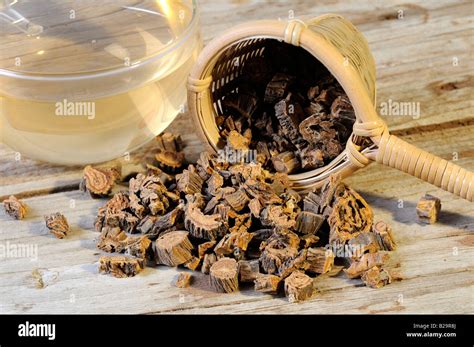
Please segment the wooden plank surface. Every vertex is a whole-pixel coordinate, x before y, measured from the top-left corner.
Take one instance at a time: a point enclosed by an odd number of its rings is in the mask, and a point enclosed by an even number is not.
[[[55,166],[22,158],[15,161],[15,152],[0,144],[0,199],[13,193],[24,197],[31,210],[25,221],[17,222],[0,213],[0,244],[7,245],[25,244],[37,249],[37,259],[8,257],[0,259],[0,313],[311,313],[474,313],[474,205],[397,171],[374,164],[358,172],[346,181],[365,196],[373,207],[376,217],[392,224],[399,247],[393,255],[393,262],[400,265],[404,280],[376,290],[361,286],[360,280],[349,280],[341,276],[333,278],[320,278],[314,282],[317,292],[311,301],[290,305],[285,298],[255,293],[252,288],[245,288],[238,293],[224,295],[211,292],[205,284],[205,277],[198,274],[196,284],[189,289],[177,289],[170,283],[179,271],[164,267],[148,268],[136,278],[118,279],[97,274],[98,251],[94,241],[98,234],[93,231],[93,217],[104,200],[92,200],[77,190],[82,168]],[[340,13],[355,23],[367,38],[377,63],[378,103],[389,100],[420,103],[421,115],[418,119],[390,115],[385,118],[391,130],[413,144],[449,160],[457,159],[459,165],[474,171],[474,136],[472,60],[472,29],[473,9],[470,1],[412,1],[408,2],[364,1],[281,1],[264,4],[260,1],[215,2],[201,0],[203,36],[205,41],[234,24],[251,19],[287,17],[290,10],[297,16],[333,12]],[[415,206],[418,199],[426,191],[441,197],[443,205],[441,219],[437,225],[426,226],[416,223]],[[44,228],[43,215],[57,210],[63,211],[73,227],[71,236],[63,240],[54,239]],[[184,134],[188,155],[194,157],[202,150],[202,143],[194,136],[188,114],[182,114],[169,128]],[[128,165],[138,162],[146,155],[149,145],[135,153]],[[38,270],[45,287],[36,288],[37,280],[31,272]],[[401,9],[404,18],[397,19]]]

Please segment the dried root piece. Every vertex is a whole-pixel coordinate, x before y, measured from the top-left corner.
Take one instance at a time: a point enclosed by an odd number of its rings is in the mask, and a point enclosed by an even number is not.
[[[316,214],[312,212],[306,211],[301,211],[298,215],[296,222],[296,230],[303,234],[316,234],[322,225],[325,219],[322,215]]]
[[[160,150],[155,156],[156,159],[160,168],[170,172],[175,172],[183,166],[184,160],[184,152],[178,152],[166,150]]]
[[[198,245],[198,254],[199,258],[203,258],[206,253],[213,249],[216,244],[216,241],[208,241]]]
[[[128,195],[125,193],[117,193],[108,201],[104,207],[99,208],[99,209],[95,224],[95,229],[100,232],[105,227],[113,228],[117,227],[126,232],[134,232],[139,220],[136,216],[129,212],[130,202]]]
[[[304,210],[322,214],[324,216],[327,218],[331,213],[337,197],[344,195],[346,188],[346,184],[342,183],[339,175],[331,175],[326,181],[322,187],[319,191],[310,192],[304,199]]]
[[[289,86],[292,82],[293,78],[287,74],[277,73],[268,84],[265,91],[264,103],[273,103],[283,98],[287,95]]]
[[[3,203],[4,208],[6,213],[15,219],[20,220],[24,218],[27,210],[27,208],[25,204],[14,196],[15,195],[11,195],[9,198],[4,200]]]
[[[335,202],[328,220],[331,229],[330,232],[330,243],[334,242],[343,243],[357,235],[359,233],[367,232],[371,230],[373,222],[373,214],[372,210],[365,200],[356,192],[347,186],[343,191],[340,191],[335,199]]]
[[[263,206],[267,206],[273,204],[281,204],[282,200],[275,192],[275,190],[273,186],[265,182],[255,179],[250,179],[246,180],[242,186],[248,195],[259,200],[260,204]]]
[[[144,267],[142,259],[135,258],[124,256],[102,256],[99,260],[99,272],[112,275],[119,278],[132,277],[138,274]]]
[[[151,231],[155,223],[158,218],[157,216],[147,215],[140,221],[136,228],[140,233],[145,234],[150,234]],[[168,227],[171,228],[171,227],[172,226]]]
[[[278,293],[281,282],[281,278],[275,275],[265,274],[261,274],[257,276],[257,277],[254,281],[255,286],[255,290],[260,292],[272,294],[277,294],[277,291]]]
[[[275,230],[261,245],[262,249],[266,247],[280,248],[284,248],[288,247],[298,249],[300,243],[300,239],[297,234],[291,231],[287,230]]]
[[[203,264],[202,262],[201,272],[205,274],[209,274],[211,266],[217,261],[217,258],[215,254],[213,253],[208,253],[210,254],[205,254],[203,258]]]
[[[295,271],[289,276],[285,279],[284,284],[285,293],[288,298],[289,302],[297,302],[302,301],[308,299],[312,296],[313,292],[313,279],[304,273],[299,271]]]
[[[214,249],[215,255],[228,255],[232,254],[236,252],[246,251],[249,243],[252,240],[253,234],[249,233],[244,228],[233,232],[226,234],[217,244]]]
[[[240,260],[238,263],[239,274],[239,278],[240,282],[254,282],[256,279],[260,274],[259,263],[259,259],[254,259],[256,260]]]
[[[136,257],[140,259],[153,259],[154,255],[152,243],[148,237],[144,236],[130,236],[126,241],[124,245],[124,250],[126,254]]]
[[[299,131],[303,138],[310,143],[316,144],[324,140],[321,132],[319,128],[319,124],[322,120],[326,118],[323,114],[314,114],[302,121],[299,125]],[[334,130],[334,132],[331,137],[333,137],[336,135]]]
[[[146,166],[146,175],[149,176],[157,176],[162,183],[165,184],[169,184],[173,179],[174,181],[174,176],[171,175],[165,172],[161,169],[149,163],[146,163],[145,168]]]
[[[183,266],[189,269],[194,271],[195,270],[198,268],[201,262],[201,259],[197,257],[192,257],[191,259],[183,264]]]
[[[113,186],[115,185],[116,181],[120,180],[121,176],[120,169],[115,167],[105,168],[95,168],[89,165],[84,168],[83,174],[83,178],[80,185],[81,190],[88,191],[91,197],[99,197],[108,196],[112,190]]]
[[[99,208],[97,217],[95,223],[95,227],[96,231],[101,232],[102,228],[107,227],[119,227],[119,220],[123,218],[117,216],[130,206],[128,195],[121,193],[116,193],[103,207]]]
[[[363,274],[361,278],[364,283],[368,286],[374,288],[380,288],[392,282],[391,274],[386,269],[378,267],[379,266],[374,266]]]
[[[231,149],[235,151],[241,151],[245,153],[249,150],[250,140],[238,132],[234,130],[232,130],[227,136],[227,146]]]
[[[136,216],[142,218],[147,211],[152,215],[162,215],[167,212],[171,201],[175,199],[176,197],[170,194],[158,176],[146,176],[142,174],[138,174],[136,177],[131,179],[129,183],[129,192],[130,208]]]
[[[250,200],[248,206],[253,217],[258,218],[259,218],[260,213],[262,208],[262,206],[259,200],[255,198],[254,198]]]
[[[283,279],[289,276],[293,272],[297,270],[306,271],[308,268],[307,256],[308,250],[306,249],[301,249],[295,257],[289,259],[282,264],[278,270],[277,275]]]
[[[110,228],[112,227],[103,227],[97,243],[97,247],[102,250],[108,252],[115,252],[120,253],[124,252],[129,255],[142,259],[153,259],[153,253],[151,241],[145,236],[127,236],[125,232],[118,227]]]
[[[301,241],[303,249],[304,248],[308,248],[314,245],[318,242],[320,238],[318,236],[311,234],[305,234],[300,238],[302,242]]]
[[[177,221],[181,216],[184,208],[183,205],[178,205],[175,209],[162,216],[156,217],[149,222],[144,219],[142,222],[146,224],[140,224],[138,228],[142,233],[147,235],[151,239],[155,239],[160,236],[164,232],[172,228],[176,225]],[[152,222],[151,226],[147,225]]]
[[[224,224],[222,218],[220,214],[204,215],[196,205],[195,203],[188,203],[185,214],[185,228],[189,231],[191,235],[197,238],[205,239],[210,240],[215,240],[222,235],[225,230]]]
[[[249,119],[253,114],[258,106],[258,98],[251,93],[240,92],[238,93],[232,93],[226,96],[222,103],[225,112],[231,114],[236,117],[243,117]]]
[[[112,253],[115,252],[122,252],[124,249],[127,238],[128,238],[124,231],[123,231],[118,227],[111,227],[107,226],[103,227],[97,243],[97,247],[103,251]]]
[[[348,244],[351,248],[353,258],[359,258],[362,254],[367,253],[374,253],[380,250],[379,243],[376,234],[372,232],[364,232],[358,234],[354,237],[348,241]]]
[[[379,247],[382,250],[388,251],[392,251],[396,249],[396,244],[394,239],[393,236],[391,227],[386,223],[382,221],[379,221],[373,225],[373,231],[377,237],[378,241]]]
[[[296,257],[298,253],[297,249],[290,247],[283,248],[279,249],[267,246],[263,251],[259,259],[262,269],[268,274],[278,274],[280,271],[280,269],[285,262]]]
[[[323,114],[314,114],[301,122],[299,126],[299,131],[304,140],[305,140],[310,144],[316,147],[312,148],[320,148],[322,151],[324,159],[331,160],[341,153],[343,148],[343,143],[341,143],[338,137],[340,135],[338,129],[345,127],[338,123],[336,124],[334,119],[331,115]],[[347,142],[347,139],[343,140]]]
[[[290,151],[285,152],[281,153],[271,159],[273,164],[275,171],[283,173],[290,174],[296,171],[300,168],[300,161],[296,158],[295,153]]]
[[[180,136],[167,132],[165,132],[160,135],[156,136],[156,141],[159,149],[161,150],[168,151],[177,152],[181,151],[182,147],[182,141]]]
[[[250,200],[244,190],[238,190],[233,193],[227,194],[224,197],[225,201],[236,211],[239,212],[245,208],[248,204]]]
[[[301,167],[306,170],[316,169],[325,165],[324,158],[324,154],[322,150],[311,146],[311,145],[299,151],[299,155],[301,162]]]
[[[349,127],[353,127],[352,126],[356,119],[355,112],[347,96],[345,95],[340,95],[334,100],[331,106],[331,114],[336,120]]]
[[[348,139],[351,135],[353,129],[353,125],[356,119],[355,112],[347,96],[345,95],[339,95],[333,102],[331,106],[331,114],[333,118],[335,125],[338,130],[338,138],[342,143],[346,143]]]
[[[223,177],[219,174],[217,172],[213,171],[211,175],[207,181],[206,182],[207,186],[206,191],[207,193],[212,195],[215,196],[219,194],[220,190],[224,183],[224,181]]]
[[[429,194],[425,194],[425,196],[420,199],[417,205],[416,210],[419,220],[423,223],[430,224],[435,224],[438,220],[439,213],[441,209],[441,203],[440,199],[434,196]]]
[[[343,270],[349,278],[356,278],[360,277],[363,273],[372,268],[376,266],[383,266],[388,259],[388,254],[384,253],[376,252],[378,253],[366,253],[358,260],[353,261],[349,268]]]
[[[229,258],[221,258],[212,265],[210,269],[210,284],[213,289],[217,292],[228,293],[234,292],[238,290],[238,266],[237,262],[233,259]]]
[[[275,104],[275,115],[278,120],[282,130],[282,132],[291,142],[299,150],[303,150],[308,144],[300,135],[298,128],[301,119],[300,119],[298,114],[295,110],[295,105],[291,104],[290,100],[291,94],[287,98],[282,100]]]
[[[181,288],[186,288],[190,286],[193,278],[191,274],[190,273],[182,272],[177,276],[177,277],[174,283],[176,287]]]
[[[266,226],[270,226],[274,227],[278,229],[291,229],[295,227],[296,221],[289,218],[289,217],[283,210],[282,206],[274,205],[270,205],[262,210],[261,215],[260,213],[261,221],[262,225]]]
[[[322,248],[308,248],[307,252],[306,261],[308,265],[307,270],[311,272],[321,274],[329,272],[333,268],[335,256],[332,250],[321,247]]]
[[[162,264],[173,267],[177,266],[186,262],[193,258],[192,254],[193,246],[189,240],[187,231],[171,231],[159,237],[156,242],[155,245],[156,258],[157,264]]]
[[[193,194],[200,193],[202,188],[203,183],[203,179],[199,175],[199,174],[195,172],[188,169],[186,169],[180,174],[176,175],[177,187],[179,191],[188,194]]]
[[[50,231],[53,235],[60,239],[64,238],[67,234],[69,231],[69,225],[65,216],[58,212],[44,217],[45,218],[46,226]]]

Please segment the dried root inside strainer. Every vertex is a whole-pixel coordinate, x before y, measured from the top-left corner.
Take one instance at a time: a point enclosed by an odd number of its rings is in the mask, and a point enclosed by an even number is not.
[[[235,156],[240,159],[251,158],[260,162],[268,170],[291,174],[310,170],[325,166],[342,152],[351,133],[356,118],[352,105],[340,84],[316,58],[302,48],[268,39],[265,43],[261,55],[256,55],[241,62],[240,75],[229,83],[228,92],[220,98],[220,112],[215,119],[221,135],[225,140],[225,146],[234,152],[257,154],[251,157],[247,155]]]

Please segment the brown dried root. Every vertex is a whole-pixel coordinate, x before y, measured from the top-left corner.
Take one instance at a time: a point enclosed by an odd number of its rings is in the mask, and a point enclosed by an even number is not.
[[[6,213],[15,219],[20,220],[24,218],[26,214],[27,209],[26,204],[25,204],[14,196],[12,194],[9,198],[4,200],[3,203],[4,208]]]
[[[99,167],[95,168],[89,165],[84,168],[83,174],[83,178],[80,185],[81,190],[88,191],[91,197],[100,197],[107,196],[111,193],[112,189],[117,181],[121,179],[121,173],[119,167],[101,168]]]
[[[221,258],[211,266],[210,271],[210,284],[213,289],[218,292],[227,293],[234,292],[238,290],[238,266],[237,262],[233,259],[229,258]]]
[[[155,255],[157,264],[162,264],[174,267],[187,262],[194,257],[192,255],[193,246],[188,238],[189,233],[186,231],[171,231],[159,237],[155,244]]]
[[[64,238],[70,230],[69,225],[65,216],[58,212],[44,217],[45,218],[46,226],[50,231],[53,235],[60,239]]]
[[[361,278],[364,283],[368,286],[374,288],[380,288],[392,282],[392,278],[390,274],[386,269],[378,267],[379,266],[374,266],[363,274]]]
[[[198,207],[196,203],[188,203],[186,208],[185,215],[185,228],[189,231],[191,235],[197,238],[211,240],[216,240],[217,238],[222,236],[225,230],[221,215],[220,214],[204,215]]]
[[[119,278],[132,277],[138,274],[144,267],[142,259],[135,258],[124,256],[102,256],[99,260],[99,273],[110,274]]]
[[[359,260],[354,260],[349,268],[343,270],[349,278],[357,278],[359,277],[368,270],[376,266],[383,266],[388,259],[388,254],[382,253],[376,252],[378,253],[367,253],[362,256]]]
[[[190,286],[192,281],[192,275],[188,273],[182,272],[177,276],[177,277],[174,284],[175,284],[176,287],[181,288],[185,288]]]
[[[278,291],[281,283],[281,278],[275,275],[267,274],[261,274],[259,275],[258,275],[254,282],[255,288],[255,290],[260,292],[272,294],[277,294]]]
[[[284,284],[285,293],[288,298],[289,302],[297,302],[302,301],[308,299],[312,296],[313,292],[313,279],[304,273],[299,271],[295,271],[289,276],[285,279]]]
[[[429,224],[433,224],[437,222],[440,210],[441,210],[441,203],[440,199],[434,196],[429,194],[425,194],[425,196],[420,199],[417,205],[416,210],[419,220],[423,223]]]
[[[358,234],[370,231],[373,223],[373,214],[372,210],[365,200],[356,192],[352,188],[345,187],[345,189],[340,191],[335,198],[335,202],[328,220],[331,229],[330,232],[330,242],[338,242],[343,243],[352,238]]]

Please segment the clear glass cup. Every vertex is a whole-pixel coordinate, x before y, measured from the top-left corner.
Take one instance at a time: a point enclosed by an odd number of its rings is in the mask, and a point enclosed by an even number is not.
[[[186,100],[186,79],[202,46],[199,30],[197,3],[191,0],[156,0],[152,1],[110,0],[6,0],[0,0],[0,140],[15,150],[28,157],[54,163],[70,165],[102,162],[124,155],[143,145],[166,128],[184,107]]]

